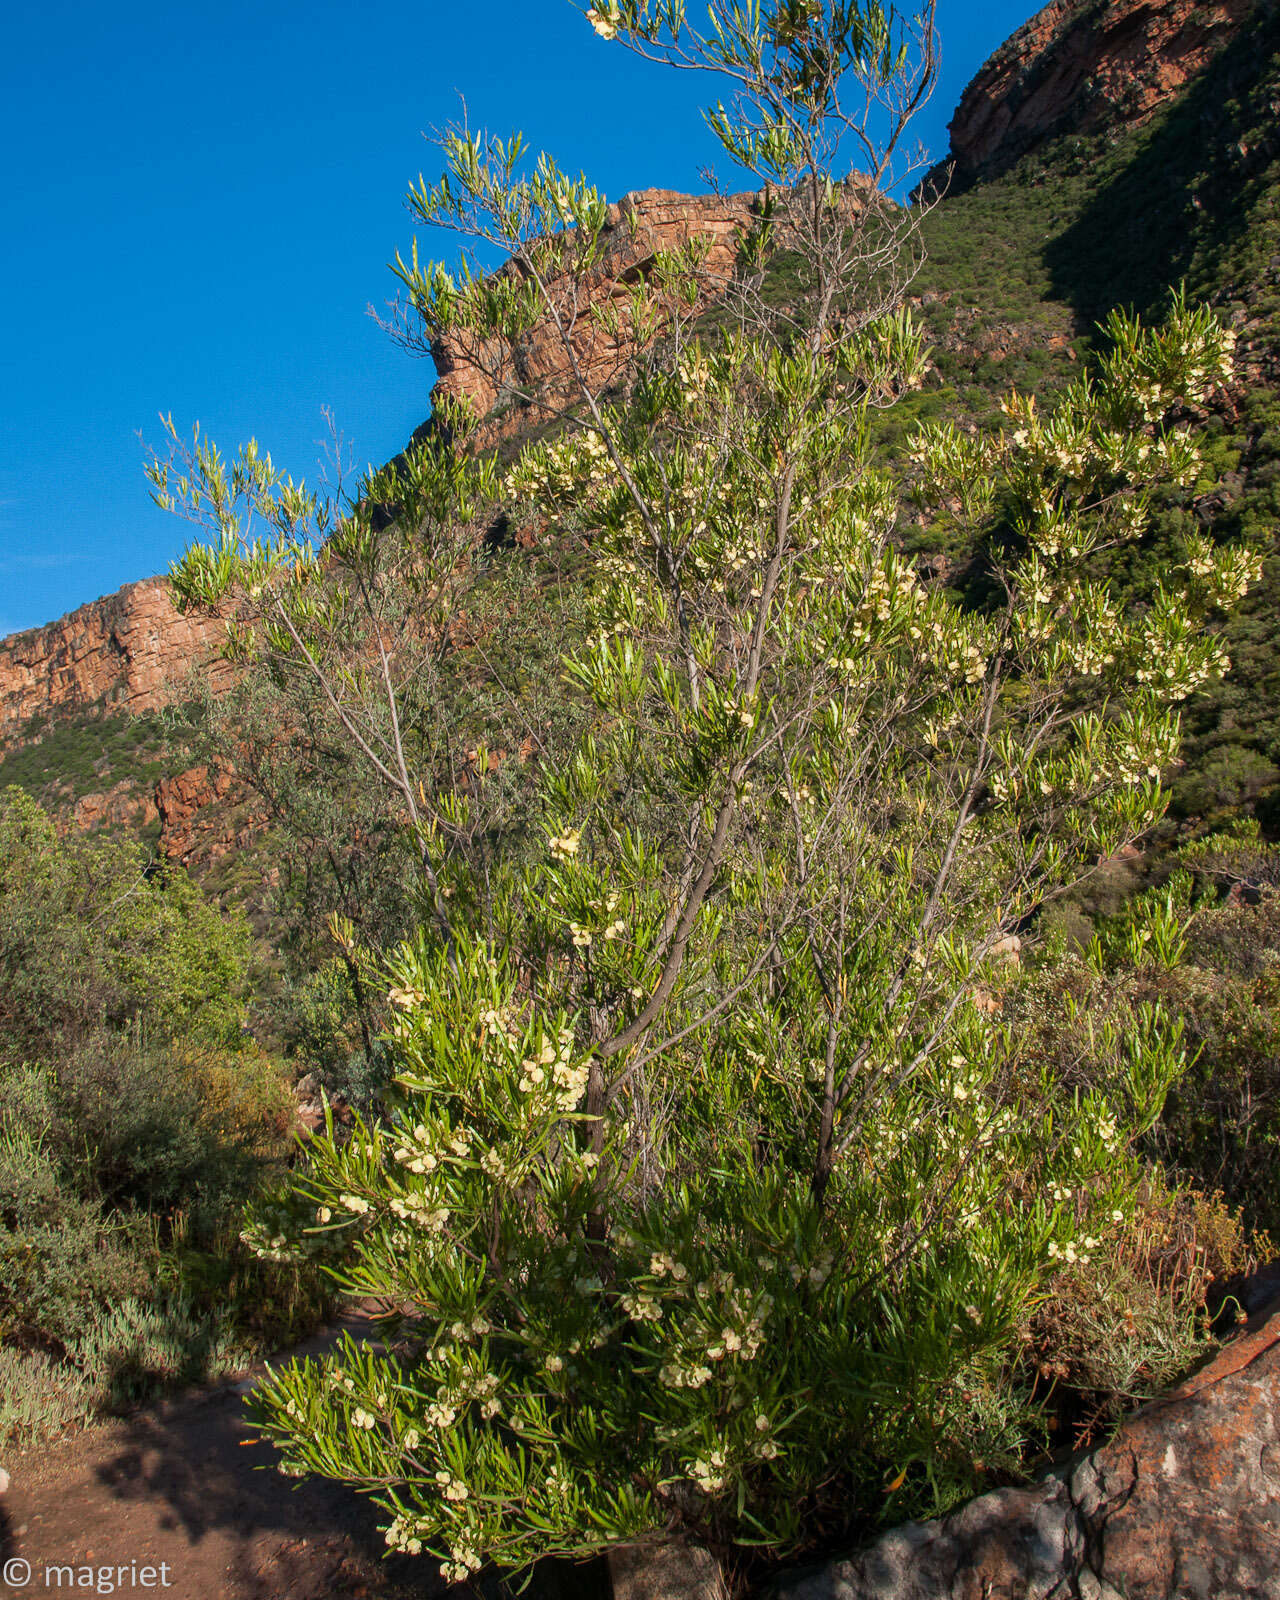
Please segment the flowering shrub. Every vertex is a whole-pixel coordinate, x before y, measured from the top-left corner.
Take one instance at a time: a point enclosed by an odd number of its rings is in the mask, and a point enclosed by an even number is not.
[[[1196,539],[1140,606],[1120,607],[1109,580],[1121,552],[1142,538],[1153,491],[1189,479],[1198,458],[1184,412],[1231,372],[1230,337],[1210,315],[1178,303],[1160,331],[1113,318],[1108,357],[1047,416],[1016,394],[990,437],[925,425],[900,471],[872,464],[868,420],[921,382],[928,358],[892,272],[911,230],[876,188],[933,68],[931,17],[913,42],[874,4],[719,10],[700,36],[677,5],[618,0],[589,19],[605,39],[729,74],[739,99],[709,116],[730,155],[773,187],[714,336],[695,324],[701,290],[693,262],[665,257],[626,303],[635,327],[661,332],[623,395],[582,380],[557,432],[520,450],[501,484],[477,472],[472,486],[581,538],[593,628],[565,672],[595,718],[570,758],[537,774],[545,848],[476,870],[456,848],[464,799],[413,784],[394,734],[368,754],[411,813],[432,916],[386,970],[397,1074],[384,1116],[315,1140],[306,1167],[246,1230],[263,1254],[322,1257],[340,1285],[391,1307],[391,1344],[277,1371],[259,1405],[287,1472],[329,1473],[378,1496],[394,1548],[433,1553],[449,1578],[687,1529],[740,1568],[748,1549],[793,1555],[872,1518],[937,1507],[973,1486],[976,1462],[1013,1463],[1027,1440],[1026,1410],[1005,1376],[1020,1327],[1056,1272],[1103,1263],[1143,1176],[1131,1149],[1184,1064],[1180,1033],[1151,1005],[1081,1075],[1020,1048],[992,997],[1040,905],[1157,820],[1183,698],[1226,664],[1212,622],[1257,571],[1252,554]],[[399,263],[411,314],[502,366],[538,315],[560,331],[572,366],[576,318],[608,218],[598,191],[508,143],[461,131],[445,138],[446,178],[410,192],[417,216],[510,252],[517,269],[494,279]],[[296,539],[296,492],[269,482],[243,471],[280,543],[250,546],[214,483],[220,545],[187,558],[186,594],[213,599],[267,571],[250,600],[269,614],[276,653],[323,675],[332,639],[310,590],[321,576]],[[970,530],[981,559],[964,595],[922,576],[895,538],[908,497]],[[836,88],[844,76],[892,120],[864,188],[831,183],[839,140],[868,138]],[[759,264],[779,244],[806,257],[809,302],[776,315],[756,297]],[[438,452],[417,462],[432,530],[466,472]]]
[[[284,1448],[283,1471],[325,1471],[379,1491],[390,1514],[389,1543],[438,1553],[449,1577],[465,1577],[488,1556],[517,1567],[546,1552],[580,1553],[682,1522],[724,1550],[736,1543],[796,1552],[885,1504],[885,1484],[896,1480],[895,1512],[959,1495],[973,1481],[969,1452],[991,1462],[1017,1455],[1019,1409],[999,1381],[999,1362],[1039,1281],[1062,1264],[1087,1259],[1125,1214],[1139,1169],[1122,1148],[1119,1120],[1147,1115],[1178,1060],[1154,1027],[1135,1038],[1121,1112],[1100,1091],[1082,1095],[1028,1074],[1013,1090],[994,1036],[948,1056],[883,1100],[852,1157],[837,1164],[824,1206],[815,1205],[810,1174],[817,1086],[790,1050],[766,1058],[737,1026],[665,1061],[661,1085],[680,1111],[662,1128],[660,1152],[638,1143],[635,1100],[603,1124],[582,1110],[590,1067],[571,1019],[532,1003],[512,971],[477,944],[450,961],[420,943],[396,960],[398,1103],[388,1122],[361,1124],[350,1141],[317,1140],[304,1178],[254,1225],[260,1248],[333,1251],[339,1283],[401,1308],[394,1357],[355,1349],[275,1374],[262,1419]]]
[[[1172,1187],[1156,1170],[1145,1178],[1129,1210],[1115,1212],[1102,1249],[1093,1259],[1061,1263],[1022,1335],[1022,1361],[1048,1404],[1052,1425],[1071,1427],[1074,1448],[1091,1442],[1100,1426],[1116,1423],[1128,1409],[1177,1381],[1213,1345],[1206,1299],[1214,1284],[1255,1265],[1239,1219],[1217,1196]]]

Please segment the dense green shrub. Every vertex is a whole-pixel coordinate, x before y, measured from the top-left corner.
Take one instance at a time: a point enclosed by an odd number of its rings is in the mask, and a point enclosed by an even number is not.
[[[250,940],[244,922],[207,904],[184,875],[154,870],[142,850],[127,841],[59,834],[49,817],[22,792],[11,788],[0,797],[0,1353],[16,1389],[2,1426],[28,1435],[143,1396],[163,1384],[213,1375],[248,1347],[307,1325],[325,1302],[312,1277],[251,1262],[238,1238],[242,1207],[287,1157],[293,1106],[282,1068],[243,1034]],[[37,1385],[50,1389],[48,1406],[36,1400]]]
[[[97,1396],[76,1367],[42,1352],[10,1345],[0,1338],[0,1444],[21,1446],[51,1438],[80,1425],[93,1413]]]
[[[1154,1168],[1139,1187],[1131,1212],[1105,1229],[1101,1258],[1065,1264],[1053,1277],[1024,1329],[1020,1368],[1043,1407],[1050,1431],[1077,1447],[1092,1441],[1100,1428],[1112,1427],[1134,1404],[1152,1398],[1181,1378],[1214,1344],[1206,1302],[1213,1287],[1257,1263],[1241,1219],[1217,1198],[1170,1183]]]
[[[1147,1140],[1148,1152],[1210,1194],[1219,1192],[1250,1229],[1273,1236],[1280,1232],[1280,1190],[1275,1179],[1280,1158],[1280,851],[1262,841],[1256,823],[1204,838],[1178,852],[1174,874],[1104,915],[1052,914],[1043,924],[1052,933],[1035,980],[1009,998],[1010,1026],[1035,1038],[1039,1049],[1060,1062],[1089,1062],[1113,1028],[1131,1026],[1146,1007],[1157,1007],[1177,1023],[1186,1049],[1188,1068],[1173,1088]]]
[[[30,1096],[23,1105],[0,1108],[0,1326],[0,1336],[66,1346],[90,1326],[102,1307],[115,1297],[145,1291],[154,1269],[155,1255],[145,1219],[112,1217],[93,1194],[79,1193],[65,1167],[52,1153],[53,1123],[29,1122]]]
[[[138,845],[123,839],[60,836],[52,819],[20,789],[10,787],[0,797],[0,1053],[12,1062],[55,1041],[67,1047],[83,1036],[129,1028],[162,1036],[180,1032],[234,1043],[244,1020],[249,942],[245,925],[208,905],[180,869],[156,869]]]
[[[140,799],[150,793],[155,781],[166,772],[167,741],[162,717],[156,712],[133,714],[103,704],[71,713],[64,708],[55,716],[31,719],[0,757],[0,790],[16,784],[34,799],[54,810],[68,806],[89,793],[100,793],[122,783],[131,784]]]

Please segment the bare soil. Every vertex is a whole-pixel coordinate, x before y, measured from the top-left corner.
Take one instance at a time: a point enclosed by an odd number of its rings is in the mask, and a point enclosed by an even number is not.
[[[434,1561],[386,1556],[376,1507],[344,1486],[316,1479],[291,1480],[275,1471],[276,1453],[244,1419],[245,1397],[256,1379],[250,1376],[183,1396],[5,1461],[12,1483],[0,1501],[0,1553],[5,1563],[0,1595],[25,1600],[60,1592],[115,1595],[126,1600],[149,1593],[177,1600],[425,1600],[445,1591]],[[298,1352],[313,1354],[336,1340],[343,1328],[360,1338],[373,1336],[368,1316],[358,1310]]]

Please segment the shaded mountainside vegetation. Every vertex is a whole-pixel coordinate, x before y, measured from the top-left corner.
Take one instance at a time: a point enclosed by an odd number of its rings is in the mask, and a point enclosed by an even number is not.
[[[1198,693],[1187,708],[1183,769],[1173,781],[1173,817],[1197,825],[1254,808],[1269,832],[1280,826],[1280,559],[1273,547],[1280,510],[1280,11],[1268,3],[1181,96],[1137,130],[1060,138],[1031,153],[1009,174],[942,200],[923,225],[926,260],[912,289],[935,346],[936,384],[915,402],[925,415],[959,411],[982,427],[996,424],[1000,394],[1010,387],[1046,396],[1074,376],[1095,339],[1096,324],[1116,305],[1155,317],[1167,306],[1171,289],[1183,284],[1190,300],[1217,306],[1240,333],[1240,376],[1231,402],[1207,416],[1204,470],[1192,491],[1171,498],[1135,560],[1155,568],[1170,562],[1184,533],[1200,526],[1222,539],[1244,538],[1268,551],[1263,580],[1226,627],[1232,673]]]
[[[42,1437],[172,1385],[215,1376],[312,1322],[326,1297],[297,1273],[255,1263],[238,1242],[241,1208],[288,1157],[293,1111],[289,1074],[245,1030],[246,1006],[255,984],[250,931],[240,916],[221,912],[178,870],[158,871],[145,850],[123,839],[57,833],[49,817],[15,786],[0,792],[0,1443]]]

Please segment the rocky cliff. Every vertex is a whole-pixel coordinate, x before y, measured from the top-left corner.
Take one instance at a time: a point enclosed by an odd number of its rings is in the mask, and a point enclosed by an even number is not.
[[[953,189],[1004,172],[1046,139],[1062,134],[1139,123],[1174,96],[1243,25],[1256,6],[1253,0],[1078,0],[1052,0],[996,51],[967,87],[950,126]]]
[[[159,577],[131,584],[50,624],[0,639],[0,753],[32,736],[31,723],[96,707],[132,713],[154,710],[173,701],[190,669],[202,670],[216,682],[222,682],[228,669],[214,658],[222,624],[177,612],[170,601],[167,583]]]
[[[551,318],[537,325],[514,349],[496,340],[476,345],[455,332],[434,339],[430,349],[439,378],[431,396],[436,410],[444,400],[464,399],[483,417],[495,413],[482,437],[487,441],[509,435],[537,421],[576,393],[574,364],[582,378],[596,388],[606,387],[624,371],[637,350],[629,331],[628,304],[634,285],[650,275],[661,252],[672,252],[698,239],[706,249],[699,266],[708,303],[732,275],[742,234],[759,206],[756,194],[689,196],[665,189],[630,193],[610,208],[599,261],[586,282],[584,294],[564,279],[550,278],[546,287],[572,343],[572,360]],[[511,263],[502,272],[519,270]],[[536,406],[528,396],[541,396]]]
[[[958,188],[1001,172],[1054,134],[1136,124],[1174,97],[1216,51],[1266,9],[1254,0],[1053,0],[997,51],[966,90],[951,126]],[[152,710],[168,701],[192,664],[222,680],[226,667],[213,663],[218,625],[174,612],[161,579],[150,579],[86,606],[57,622],[0,641],[0,757],[41,736],[65,717]],[[554,278],[548,286],[571,333],[573,364],[594,387],[608,387],[635,354],[624,313],[632,286],[652,273],[659,254],[702,239],[705,301],[710,302],[732,273],[741,235],[757,213],[760,198],[752,194],[687,196],[661,189],[627,195],[610,210],[608,236],[584,296]],[[441,336],[432,347],[438,374],[434,400],[463,396],[489,419],[487,440],[503,439],[537,426],[542,415],[527,397],[541,390],[552,407],[570,397],[575,375],[556,331],[544,322],[513,347],[493,343],[474,348],[458,335]],[[960,344],[997,363],[1022,343],[1069,352],[1075,326],[1065,303],[1049,333],[1029,339],[1011,318],[994,331],[977,329],[963,293],[947,326],[930,330],[940,351]],[[155,781],[127,795],[109,770],[67,798],[82,822],[117,821],[132,807],[148,822],[156,818]],[[159,817],[179,854],[187,855],[202,796],[193,776],[169,773],[183,793],[163,796]]]

